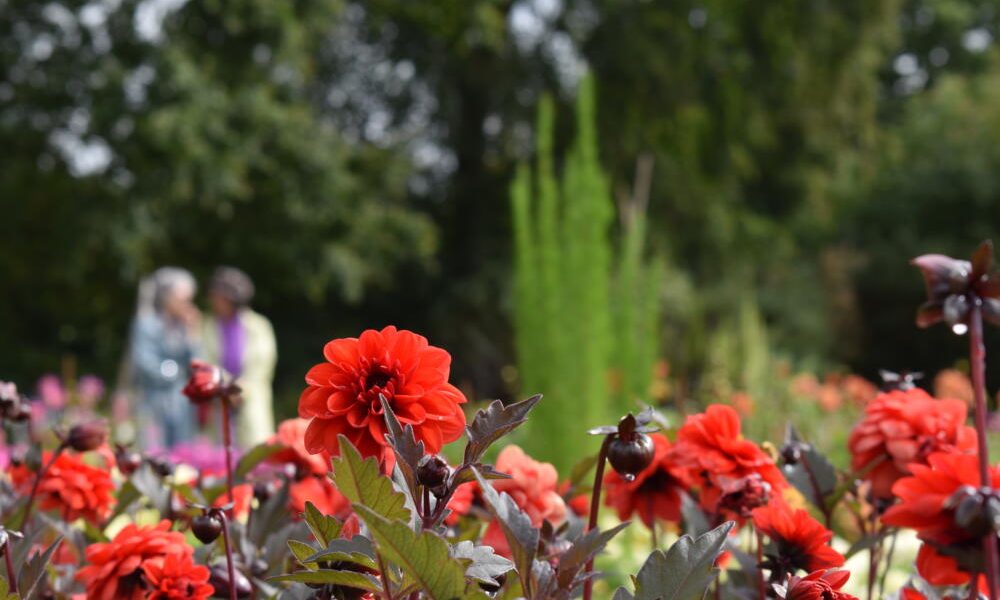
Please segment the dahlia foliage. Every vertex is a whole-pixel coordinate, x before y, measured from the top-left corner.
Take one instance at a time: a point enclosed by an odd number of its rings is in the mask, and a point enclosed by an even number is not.
[[[887,376],[883,392],[864,395],[863,411],[849,436],[850,465],[838,468],[791,427],[780,445],[746,438],[738,410],[718,403],[674,421],[650,408],[588,432],[598,438],[590,445],[581,429],[579,466],[566,474],[501,440],[525,422],[540,396],[506,405],[497,400],[466,416],[467,397],[450,381],[451,356],[416,333],[387,327],[325,344],[322,362],[308,370],[296,417],[281,423],[274,437],[220,467],[205,460],[200,468],[109,443],[106,427],[92,423],[44,434],[31,428],[30,401],[0,381],[0,412],[10,440],[24,440],[24,450],[12,453],[0,491],[1,597],[125,599],[236,598],[396,599],[571,598],[700,599],[708,592],[718,598],[844,600],[859,598],[994,598],[1000,591],[996,559],[1000,512],[1000,468],[984,461],[983,428],[971,426],[968,401],[935,397],[915,386],[913,376]],[[979,318],[1000,315],[975,294],[992,300],[995,286],[981,255],[972,264],[935,258],[918,261],[928,279],[929,300],[919,315],[924,326],[940,318],[969,325],[974,337]],[[239,387],[221,368],[198,363],[186,392],[194,403],[223,402],[224,412],[238,407]],[[920,542],[904,582],[885,587],[897,537],[906,530]],[[628,526],[652,535],[616,537]],[[864,568],[847,568],[853,555],[866,557]],[[983,397],[974,376],[973,405]]]

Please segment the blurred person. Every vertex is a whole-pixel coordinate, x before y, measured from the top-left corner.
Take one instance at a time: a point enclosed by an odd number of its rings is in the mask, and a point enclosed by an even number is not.
[[[147,448],[168,447],[190,440],[195,432],[194,410],[190,402],[181,392],[189,376],[189,366],[192,359],[200,355],[200,313],[193,301],[197,286],[194,277],[186,270],[174,267],[161,267],[141,282],[136,316],[132,328],[128,357],[131,382],[138,397],[136,409],[139,426],[138,444]]]
[[[237,442],[240,447],[247,448],[265,441],[274,434],[272,383],[277,354],[273,329],[269,320],[250,308],[255,289],[251,279],[241,270],[231,267],[218,267],[209,284],[209,301],[212,315],[206,320],[203,336],[206,358],[234,376],[242,391],[240,404],[237,408],[235,417]]]

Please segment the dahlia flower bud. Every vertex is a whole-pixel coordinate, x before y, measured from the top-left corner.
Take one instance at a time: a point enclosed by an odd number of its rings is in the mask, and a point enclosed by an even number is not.
[[[224,564],[216,565],[211,568],[209,582],[215,590],[214,597],[226,598],[230,597],[230,582],[226,566]],[[253,590],[250,581],[239,570],[234,571],[235,585],[235,589],[237,598],[247,598],[251,596]]]
[[[226,373],[219,367],[202,361],[196,360],[191,362],[191,375],[188,382],[182,392],[193,402],[198,404],[210,401],[218,397],[227,391]]]
[[[416,473],[417,479],[420,484],[431,489],[437,488],[445,483],[450,475],[451,470],[447,462],[437,455],[425,455],[419,462],[417,466]]]
[[[222,532],[223,524],[220,518],[213,514],[210,513],[197,516],[192,519],[191,525],[191,529],[197,539],[204,544],[208,544],[214,542]]]
[[[926,254],[913,259],[910,263],[920,269],[924,279],[928,299],[918,310],[917,325],[925,328],[942,320],[953,327],[967,324],[969,313],[973,305],[980,304],[984,319],[994,323],[1000,323],[1000,276],[992,272],[993,262],[993,251],[992,242],[986,241],[979,246],[970,261],[955,259],[941,254]]]
[[[627,437],[617,437],[610,442],[608,449],[608,459],[613,469],[626,481],[631,481],[650,464],[653,458],[655,449],[652,441],[647,434],[635,433]]]
[[[75,425],[70,430],[65,440],[65,444],[69,447],[78,452],[85,452],[95,450],[106,442],[108,435],[108,429],[106,424],[101,421],[93,421],[88,423]]]
[[[123,475],[128,476],[135,472],[141,466],[143,458],[141,454],[135,451],[131,451],[124,446],[118,445],[115,452],[115,458],[118,469]]]
[[[978,537],[983,536],[1000,531],[1000,492],[989,487],[984,487],[977,489],[969,485],[965,485],[956,490],[946,502],[945,507],[954,510],[954,516],[955,524],[966,531]]]

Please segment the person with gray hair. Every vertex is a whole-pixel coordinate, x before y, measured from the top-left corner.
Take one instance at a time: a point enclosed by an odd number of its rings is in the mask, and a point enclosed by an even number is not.
[[[202,335],[207,359],[233,375],[241,389],[241,402],[236,411],[236,434],[238,446],[248,448],[268,439],[274,432],[272,383],[277,354],[273,329],[268,319],[249,308],[256,289],[251,280],[242,270],[231,267],[218,267],[209,283],[209,301],[212,315],[206,321]]]
[[[140,285],[136,316],[133,322],[128,357],[133,386],[138,396],[136,409],[139,426],[138,443],[146,448],[171,447],[178,443],[191,440],[195,432],[194,410],[182,390],[189,376],[189,366],[192,359],[200,356],[200,313],[193,301],[197,286],[195,279],[187,270],[175,267],[162,267],[143,279]]]

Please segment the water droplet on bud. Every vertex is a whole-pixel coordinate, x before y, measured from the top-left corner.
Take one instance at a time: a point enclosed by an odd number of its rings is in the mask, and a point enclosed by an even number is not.
[[[622,478],[625,482],[629,483],[635,480],[635,475],[633,474],[624,474],[623,476],[622,474]]]
[[[968,330],[968,326],[963,323],[957,323],[952,326],[952,330],[954,334],[959,335],[964,335]]]

